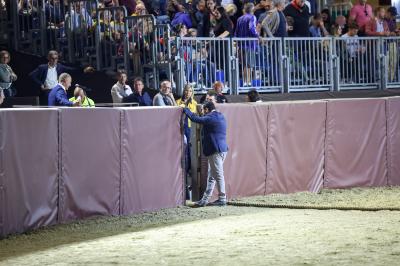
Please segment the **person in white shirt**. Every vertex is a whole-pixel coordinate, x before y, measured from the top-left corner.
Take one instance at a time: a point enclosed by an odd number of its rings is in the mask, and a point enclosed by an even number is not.
[[[119,81],[115,84],[114,84],[111,90],[111,94],[113,102],[114,103],[122,103],[124,97],[126,97],[132,94],[132,90],[130,86],[126,84],[127,79],[127,75],[125,71],[121,70],[120,70],[117,77]]]

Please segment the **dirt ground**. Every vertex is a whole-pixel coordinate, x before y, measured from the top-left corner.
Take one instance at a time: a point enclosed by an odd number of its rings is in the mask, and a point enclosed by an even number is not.
[[[400,212],[394,211],[363,212],[359,211],[318,210],[299,210],[235,207],[208,207],[196,209],[184,207],[126,217],[105,217],[56,226],[17,236],[13,236],[0,241],[0,265],[62,265],[71,264],[86,265],[113,264],[136,265],[332,265],[400,265]],[[274,203],[279,199],[279,203],[311,203],[325,205],[339,203],[343,205],[373,206],[374,207],[384,206],[400,207],[400,188],[395,188],[379,189],[327,190],[319,194],[301,193],[290,195],[275,195],[245,199],[249,201]]]

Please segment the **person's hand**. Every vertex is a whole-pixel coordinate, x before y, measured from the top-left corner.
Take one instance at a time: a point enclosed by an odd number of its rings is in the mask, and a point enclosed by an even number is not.
[[[81,102],[79,101],[77,101],[73,103],[73,107],[80,107],[81,106]]]
[[[319,23],[319,27],[323,28],[324,26],[324,22],[321,20]]]
[[[89,67],[84,68],[83,72],[86,73],[94,73],[95,72],[95,68],[91,66],[87,66]]]
[[[180,104],[179,107],[186,108],[185,104]]]

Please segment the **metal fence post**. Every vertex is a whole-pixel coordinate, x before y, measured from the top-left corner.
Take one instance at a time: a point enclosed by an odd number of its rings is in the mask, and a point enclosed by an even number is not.
[[[331,71],[333,87],[332,86],[332,91],[338,91],[339,89],[339,74],[340,76],[339,68],[337,51],[337,47],[336,38],[333,37],[332,40],[332,50],[331,57],[332,71]]]
[[[380,79],[379,86],[381,90],[383,90],[387,88],[387,68],[388,70],[387,60],[386,60],[388,52],[385,50],[389,48],[386,46],[387,42],[382,38],[379,39],[379,44],[378,49],[380,50],[378,54],[379,54],[380,73]]]
[[[288,56],[291,56],[287,54],[286,40],[283,37],[282,39],[282,54],[283,72],[283,92],[290,92],[289,89],[289,74],[290,76],[289,69],[289,63]]]
[[[233,66],[229,61],[227,65],[228,67],[228,75],[227,79],[229,83],[230,89],[230,93],[232,96],[234,88],[234,84],[233,77],[235,77],[234,71],[234,67]],[[231,62],[231,58],[233,58],[232,53],[232,40],[230,39],[228,39],[228,57]],[[237,86],[236,89],[235,91],[237,91]]]

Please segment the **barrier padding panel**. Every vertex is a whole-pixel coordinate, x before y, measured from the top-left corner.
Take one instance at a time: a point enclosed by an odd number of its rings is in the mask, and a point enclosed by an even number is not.
[[[224,172],[226,184],[226,191],[229,199],[239,197],[258,195],[265,195],[266,166],[267,156],[266,152],[267,140],[267,123],[269,106],[266,104],[221,104],[216,107],[224,114],[227,121],[227,139],[229,150],[224,165]],[[216,198],[217,192],[217,187],[216,185],[213,198]]]
[[[387,123],[387,137],[388,143],[387,147],[388,151],[388,184],[392,186],[396,185],[399,186],[400,184],[400,97],[396,97],[392,98],[388,98],[386,101]]]
[[[88,109],[80,108],[63,108],[61,111],[60,123],[61,139],[61,155],[60,162],[62,166],[60,182],[60,205],[59,216],[61,221],[85,218],[94,215],[116,215],[120,214],[119,210],[120,188],[120,121],[121,111],[117,109],[105,108]]]
[[[184,191],[182,163],[183,147],[183,139],[180,124],[182,109],[169,107],[163,108],[122,108],[123,112],[122,119],[122,173],[121,210],[123,215],[179,206],[184,203]]]
[[[325,175],[324,187],[329,188],[339,188],[362,187],[387,186],[386,126],[385,99],[349,99],[347,100],[332,100],[327,102],[327,119]]]
[[[274,103],[270,105],[268,124],[267,172],[266,193],[291,193],[301,191],[317,192],[322,188],[324,169],[324,149],[325,133],[326,111],[326,102],[322,101],[313,101],[311,102],[292,102]]]
[[[19,233],[56,223],[57,216],[58,176],[58,109],[12,109],[0,111],[0,237],[13,233]]]

